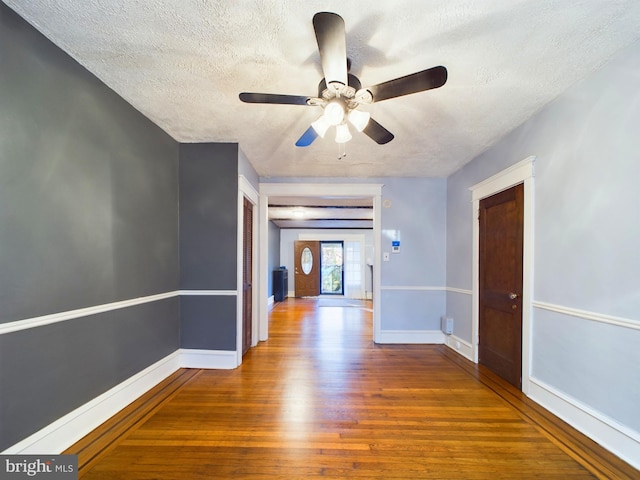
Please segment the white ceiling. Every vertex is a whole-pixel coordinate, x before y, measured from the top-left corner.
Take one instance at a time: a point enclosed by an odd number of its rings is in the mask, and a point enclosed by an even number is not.
[[[245,0],[2,0],[179,142],[238,142],[261,177],[314,176],[333,177],[444,176],[454,172],[576,82],[602,66],[615,53],[640,37],[640,0],[449,0],[445,1],[397,0],[390,2],[353,1]],[[245,104],[238,100],[239,91],[315,95],[322,75],[311,19],[318,10],[340,13],[346,24],[348,56],[352,59],[352,72],[367,86],[438,65],[447,66],[450,80],[442,88],[382,102],[369,107],[375,119],[396,135],[392,142],[381,146],[359,133],[347,145],[347,157],[338,161],[338,148],[332,138],[318,139],[308,148],[295,148],[294,143],[320,113],[319,107]]]

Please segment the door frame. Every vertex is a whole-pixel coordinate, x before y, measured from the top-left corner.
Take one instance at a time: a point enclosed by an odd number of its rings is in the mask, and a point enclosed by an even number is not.
[[[531,328],[533,293],[533,257],[534,235],[534,170],[535,156],[531,156],[469,188],[472,194],[473,248],[472,255],[472,353],[474,362],[478,364],[479,336],[479,222],[478,220],[480,200],[510,188],[520,183],[524,184],[523,261],[522,322],[522,391],[527,395],[530,388],[531,347],[532,333]]]
[[[237,365],[242,365],[243,329],[243,254],[244,224],[243,220],[244,212],[244,199],[246,198],[253,205],[252,234],[252,284],[254,288],[252,288],[252,336],[251,347],[256,346],[258,339],[258,325],[257,306],[259,298],[258,295],[258,288],[255,287],[258,276],[258,262],[259,258],[258,247],[258,236],[256,233],[260,225],[257,208],[261,202],[259,202],[259,195],[253,186],[243,175],[238,175],[238,206],[237,263],[237,284],[236,289],[237,293],[236,314],[237,325],[236,330],[236,345]]]
[[[345,288],[344,287],[344,274],[345,276],[344,267],[344,241],[338,240],[332,239],[334,240],[322,240],[319,242],[320,250],[319,261],[320,259],[320,295],[344,295]],[[323,244],[340,244],[341,246],[343,261],[341,272],[341,280],[340,284],[341,288],[341,292],[339,294],[333,293],[327,293],[323,292],[323,270],[324,264],[322,260],[324,258],[323,253]]]
[[[380,289],[381,241],[381,201],[383,184],[374,184],[364,183],[360,184],[348,183],[333,184],[293,183],[260,183],[259,191],[260,199],[259,246],[260,250],[259,259],[259,323],[258,328],[260,341],[268,340],[268,298],[269,294],[268,289],[268,200],[269,196],[286,196],[319,197],[331,196],[346,197],[371,198],[373,206],[373,220],[374,264],[377,268],[373,269],[373,341],[379,343],[381,329],[380,306]]]

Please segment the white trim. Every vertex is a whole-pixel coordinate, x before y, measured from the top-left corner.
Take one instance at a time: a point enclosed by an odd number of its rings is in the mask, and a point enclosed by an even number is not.
[[[630,429],[605,415],[589,407],[538,379],[530,377],[530,390],[528,396],[554,414],[595,441],[599,444],[636,468],[640,469],[640,457],[638,453],[640,449],[640,433]]]
[[[270,309],[268,301],[269,297],[269,275],[270,275],[268,262],[269,258],[268,244],[269,238],[268,197],[262,191],[264,186],[260,184],[259,221],[259,259],[258,286],[259,291],[258,306],[258,341],[266,341],[268,338],[269,314]]]
[[[181,290],[175,291],[100,305],[62,312],[0,324],[0,335],[43,326],[51,324],[111,311],[180,296],[235,296],[239,293],[233,290]]]
[[[446,291],[449,292],[462,294],[471,295],[473,294],[472,290],[463,289],[459,288],[451,287],[446,287]]]
[[[535,156],[530,156],[497,174],[469,188],[472,192],[472,218],[473,228],[472,255],[472,331],[473,361],[478,363],[479,313],[479,225],[478,216],[480,200],[522,183],[524,184],[523,261],[522,321],[522,391],[527,395],[529,388],[529,384],[531,360],[531,343],[532,339],[531,326],[533,290],[534,204],[534,170]]]
[[[180,368],[181,361],[178,350],[142,371],[55,421],[32,435],[5,450],[2,454],[43,454],[60,453],[89,433],[94,429],[172,374]]]
[[[436,286],[381,286],[379,290],[390,291],[447,291],[446,287]]]
[[[320,241],[327,240],[359,241],[364,244],[366,241],[366,236],[363,234],[341,234],[343,233],[335,234],[308,234],[301,233],[297,236],[299,240],[316,240]]]
[[[260,183],[259,190],[260,195],[273,196],[292,196],[315,197],[329,196],[352,197],[374,197],[377,195],[381,195],[383,184],[355,183],[332,183],[320,184],[298,183]]]
[[[381,330],[378,339],[375,343],[384,344],[443,344],[445,340],[443,332],[439,330]]]
[[[457,288],[453,287],[439,286],[381,286],[379,290],[391,291],[396,290],[433,291],[443,291],[464,294],[469,295],[473,295],[471,290]]]
[[[67,311],[0,324],[0,335],[60,322],[64,321],[88,316],[156,301],[171,298],[179,295],[178,291],[164,293],[142,297],[100,305]]]
[[[473,361],[473,346],[468,342],[452,334],[453,335],[445,335],[445,345],[450,348],[457,353],[461,355],[471,361]]]
[[[259,275],[260,283],[260,310],[259,314],[260,340],[266,340],[268,336],[268,274],[268,196],[293,196],[316,197],[328,196],[349,197],[370,197],[373,201],[373,248],[375,256],[374,265],[380,265],[381,255],[381,200],[383,184],[323,183],[319,184],[299,183],[260,183],[259,189],[260,201],[260,271]],[[381,324],[380,313],[380,268],[374,268],[373,279],[373,332],[374,342],[377,342]]]
[[[216,369],[233,369],[237,367],[235,351],[223,351],[184,349],[179,349],[100,395],[5,450],[1,454],[45,454],[60,453],[79,440],[175,372],[181,368]]]
[[[237,224],[237,289],[238,295],[236,307],[236,342],[237,362],[236,366],[242,364],[243,331],[244,327],[243,320],[243,273],[244,251],[243,247],[244,235],[244,201],[245,197],[253,206],[252,225],[252,244],[251,248],[252,254],[252,283],[256,284],[258,277],[259,252],[258,248],[259,228],[259,195],[253,186],[243,175],[239,175],[238,202],[237,209],[238,213]],[[251,317],[252,330],[251,346],[255,346],[259,339],[258,303],[259,295],[258,288],[252,288],[252,295],[251,304],[252,308]]]
[[[209,369],[234,369],[239,365],[237,362],[237,351],[231,351],[209,350],[197,349],[180,349],[180,368],[186,368]]]
[[[259,195],[257,191],[252,184],[248,181],[244,175],[239,175],[238,180],[239,180],[239,184],[238,188],[244,195],[246,197],[255,205],[257,205],[259,201]]]
[[[533,176],[533,166],[536,156],[530,156],[525,159],[472,186],[468,188],[472,193],[472,200],[475,201],[498,193],[522,182],[526,179]]]
[[[640,330],[640,321],[593,312],[539,301],[534,301],[532,304],[533,307],[579,318],[631,329]]]
[[[377,193],[373,197],[374,214],[373,227],[373,273],[372,284],[373,318],[373,341],[376,343],[381,343],[381,296],[380,292],[381,282],[382,248],[382,185],[380,185]]]
[[[177,293],[181,296],[237,296],[238,292],[235,290],[181,290]]]

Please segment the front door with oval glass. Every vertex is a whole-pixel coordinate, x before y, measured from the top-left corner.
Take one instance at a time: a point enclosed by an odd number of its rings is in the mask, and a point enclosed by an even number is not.
[[[320,241],[294,241],[294,285],[296,297],[315,296],[320,295]]]

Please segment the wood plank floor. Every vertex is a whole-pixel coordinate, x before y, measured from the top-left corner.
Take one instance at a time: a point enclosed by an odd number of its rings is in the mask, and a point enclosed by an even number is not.
[[[541,479],[640,478],[640,473],[540,408],[505,382],[441,346],[374,345],[372,341],[372,316],[368,305],[340,307],[338,302],[319,303],[312,299],[290,299],[276,305],[270,316],[270,339],[247,352],[242,366],[233,371],[181,370],[67,451],[79,454],[80,477],[87,480],[188,479],[249,478],[253,479],[352,478],[416,479]]]

